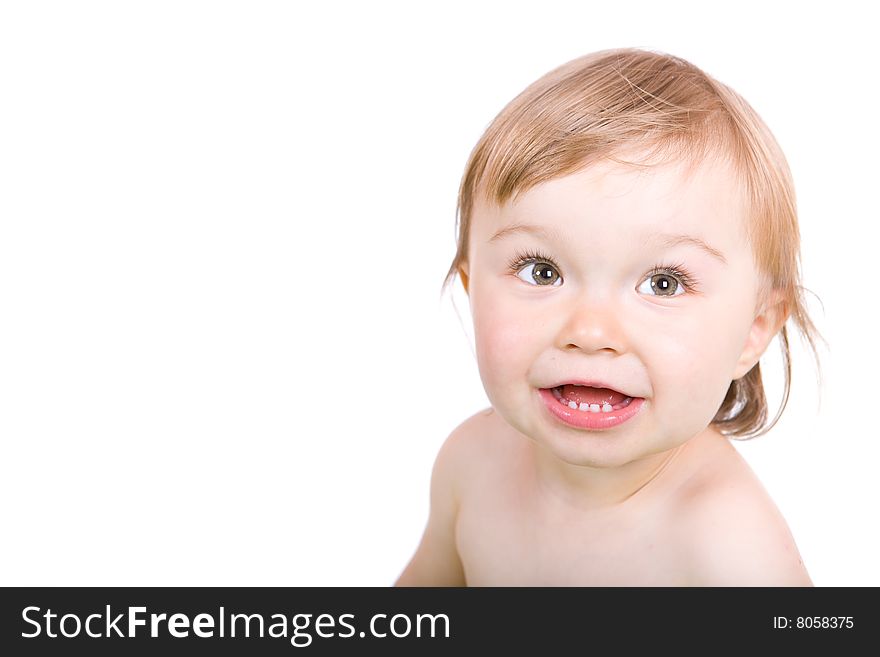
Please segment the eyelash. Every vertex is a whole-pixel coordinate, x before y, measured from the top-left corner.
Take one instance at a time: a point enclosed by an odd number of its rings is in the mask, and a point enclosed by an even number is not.
[[[658,264],[651,268],[646,278],[659,274],[670,275],[677,279],[687,293],[693,293],[699,290],[698,281],[681,263],[669,265]],[[551,265],[559,274],[560,268],[552,258],[539,251],[518,251],[509,264],[510,271],[515,275],[526,265],[541,263]]]

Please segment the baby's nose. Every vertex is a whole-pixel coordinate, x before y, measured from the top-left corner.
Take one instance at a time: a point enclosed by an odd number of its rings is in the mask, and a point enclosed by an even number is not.
[[[620,352],[625,349],[621,311],[609,297],[584,294],[567,309],[566,317],[557,335],[556,346],[564,350],[579,349],[586,352],[596,352],[607,350]]]

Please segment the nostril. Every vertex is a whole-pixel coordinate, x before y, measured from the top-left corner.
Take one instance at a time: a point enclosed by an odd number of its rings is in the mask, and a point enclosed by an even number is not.
[[[603,347],[601,348],[593,349],[589,349],[589,353],[606,353],[615,354],[619,353],[619,350],[612,347]],[[586,351],[585,347],[574,343],[568,343],[565,348],[567,350],[571,350]]]

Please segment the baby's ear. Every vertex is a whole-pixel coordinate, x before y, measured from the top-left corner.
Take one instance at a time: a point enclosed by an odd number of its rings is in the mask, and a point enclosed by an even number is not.
[[[734,372],[733,379],[736,380],[746,375],[760,359],[776,334],[780,331],[790,315],[788,304],[781,291],[774,291],[769,294],[768,298],[754,320],[747,340]]]
[[[465,264],[459,266],[458,272],[465,290],[466,294],[469,293],[468,286],[469,282],[468,271],[468,266],[465,262]]]

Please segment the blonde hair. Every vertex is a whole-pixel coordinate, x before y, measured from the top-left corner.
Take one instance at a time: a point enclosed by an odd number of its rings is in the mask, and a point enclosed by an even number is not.
[[[742,97],[686,60],[666,54],[628,48],[603,51],[577,58],[547,73],[520,93],[496,116],[471,152],[459,189],[456,226],[457,251],[442,286],[444,290],[467,261],[469,229],[476,194],[499,206],[542,182],[574,173],[603,158],[640,167],[674,160],[694,166],[712,154],[727,158],[744,189],[748,216],[747,237],[762,279],[760,304],[770,291],[780,291],[788,317],[807,340],[817,362],[816,338],[822,338],[808,314],[800,280],[800,241],[794,188],[789,167],[779,145],[761,118]],[[776,424],[788,401],[791,383],[789,336],[783,323],[780,338],[785,377],[782,403],[775,419],[767,426],[767,403],[758,363],[741,379],[733,380],[712,422],[725,436],[747,439],[762,435]],[[639,164],[616,157],[629,152],[643,153]]]

